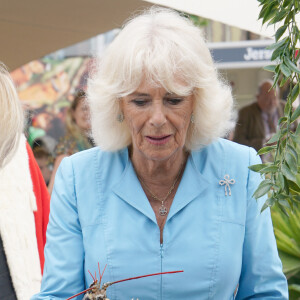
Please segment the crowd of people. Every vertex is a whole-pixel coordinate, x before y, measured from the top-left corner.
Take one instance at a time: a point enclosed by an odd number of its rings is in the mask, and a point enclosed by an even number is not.
[[[24,134],[24,113],[11,78],[3,64],[0,68],[0,299],[67,299],[87,289],[97,279],[92,276],[99,264],[107,269],[101,276],[102,282],[115,282],[125,278],[168,271],[184,270],[180,273],[159,275],[90,291],[88,299],[217,299],[288,299],[287,283],[278,254],[269,208],[260,213],[265,197],[255,200],[252,196],[262,179],[247,167],[261,162],[256,153],[276,131],[276,125],[283,112],[283,104],[276,91],[271,89],[273,82],[265,79],[258,87],[257,101],[241,109],[236,121],[231,88],[218,75],[211,55],[200,30],[186,18],[172,10],[153,7],[129,20],[99,61],[97,70],[89,77],[87,92],[80,90],[75,95],[66,116],[66,133],[55,145],[43,138],[37,139],[29,146]],[[233,131],[233,142],[223,138]]]

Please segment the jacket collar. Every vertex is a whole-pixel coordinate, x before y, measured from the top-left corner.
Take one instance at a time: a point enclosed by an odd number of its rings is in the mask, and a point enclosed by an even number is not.
[[[186,206],[198,196],[205,191],[208,187],[210,183],[208,179],[199,171],[195,164],[193,151],[189,156],[185,169],[184,173],[172,203],[168,216],[167,221],[173,217],[178,212]],[[201,157],[201,152],[200,155]]]
[[[113,187],[113,191],[121,198],[136,209],[138,210],[150,219],[156,224],[156,218],[153,210],[143,190],[137,177],[134,169],[130,159],[128,158],[124,171],[120,179]]]
[[[186,206],[200,194],[206,190],[211,182],[202,174],[196,166],[193,157],[193,152],[189,157],[183,175],[172,204],[168,215],[167,220],[171,219],[174,215]],[[156,218],[153,210],[149,202],[137,177],[131,161],[128,157],[128,151],[127,156],[128,159],[123,173],[120,179],[113,187],[113,191],[122,199],[156,223]]]

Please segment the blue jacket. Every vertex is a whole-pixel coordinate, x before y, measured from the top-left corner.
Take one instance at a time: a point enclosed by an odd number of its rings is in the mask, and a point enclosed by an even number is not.
[[[130,277],[167,271],[184,270],[183,273],[150,277],[112,285],[108,290],[108,298],[112,300],[131,300],[132,298],[142,300],[171,300],[180,299],[199,300],[206,299],[227,300],[234,299],[234,291],[239,287],[235,299],[288,299],[287,283],[277,251],[269,209],[260,214],[260,210],[265,198],[256,201],[252,195],[261,180],[260,175],[249,170],[247,166],[261,162],[253,149],[220,139],[216,142],[190,155],[182,178],[168,215],[163,234],[164,243],[160,245],[160,231],[153,211],[137,178],[126,149],[114,153],[102,152],[97,148],[81,152],[63,160],[57,174],[51,204],[50,220],[47,231],[47,243],[45,249],[45,265],[41,291],[31,299],[65,299],[87,288],[93,281],[88,271],[93,274],[97,271],[99,261],[101,269],[107,264],[102,282],[110,282]],[[235,179],[231,183],[225,184],[225,175],[229,175],[228,180]]]

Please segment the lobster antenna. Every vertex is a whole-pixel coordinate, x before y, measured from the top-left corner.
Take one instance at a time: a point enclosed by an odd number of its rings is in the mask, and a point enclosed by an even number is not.
[[[105,287],[105,291],[110,285],[122,282],[136,279],[153,276],[167,274],[180,273],[185,271],[181,270],[178,270],[180,271],[173,271],[156,273],[145,275],[134,277],[129,278],[116,281],[110,283],[106,283],[107,286]],[[95,288],[96,287],[91,287],[87,289],[68,298],[65,300],[69,300],[74,298]],[[105,265],[105,267],[100,278],[100,281],[102,278],[107,265]],[[95,280],[90,271],[88,270],[94,281],[95,283]],[[99,269],[100,271],[100,267],[99,265]],[[105,285],[104,283],[103,287]]]
[[[109,283],[109,285],[110,285],[126,281],[133,280],[141,278],[153,276],[166,274],[170,274],[184,272],[183,270],[178,270],[180,271],[176,271],[164,272],[156,273],[145,275],[134,277],[129,278],[116,281]]]
[[[94,289],[94,287],[91,287],[85,290],[70,297],[65,300],[69,300],[78,296],[84,293],[85,293],[90,290]]]
[[[101,284],[101,280],[102,278],[100,270],[100,264],[98,261],[98,266],[99,276],[100,280],[99,278],[99,284]]]
[[[94,282],[95,282],[95,279],[89,270],[88,271]]]
[[[102,279],[104,272],[107,266],[107,263],[104,268],[102,273],[101,278]]]

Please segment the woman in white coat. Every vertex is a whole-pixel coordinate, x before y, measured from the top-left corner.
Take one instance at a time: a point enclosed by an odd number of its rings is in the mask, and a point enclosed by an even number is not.
[[[40,286],[44,260],[43,250],[46,238],[45,234],[48,221],[49,207],[49,195],[40,171],[23,133],[24,117],[22,108],[15,88],[9,74],[4,65],[0,63],[0,299],[9,299],[28,300],[31,295],[39,290]]]

